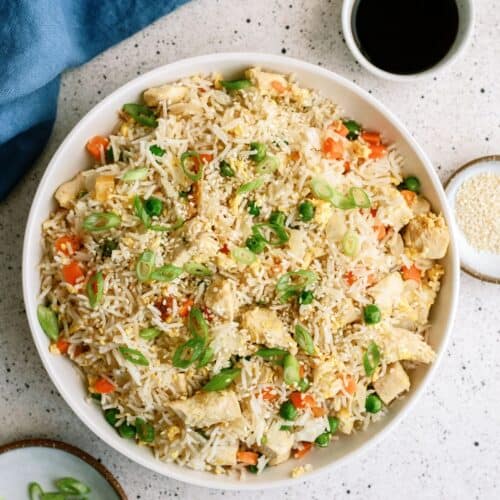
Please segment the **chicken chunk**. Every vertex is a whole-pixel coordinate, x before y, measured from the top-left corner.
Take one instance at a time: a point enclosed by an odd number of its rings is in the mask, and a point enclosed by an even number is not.
[[[399,272],[394,272],[389,274],[381,280],[375,285],[366,290],[368,294],[373,297],[375,304],[381,309],[382,313],[391,314],[394,306],[399,302],[403,291],[404,284],[401,276]]]
[[[414,214],[416,215],[420,215],[426,213],[430,211],[430,204],[427,199],[422,196],[417,196],[414,202],[412,203],[411,208],[412,209]]]
[[[199,104],[191,102],[186,103],[180,103],[172,104],[169,108],[169,113],[176,115],[195,115],[202,114],[204,110],[202,106]]]
[[[252,68],[246,71],[247,78],[251,80],[253,84],[257,86],[263,95],[269,94],[274,95],[282,93],[288,87],[288,83],[284,76],[276,73],[267,72],[263,71],[258,68]]]
[[[207,307],[211,309],[217,315],[232,321],[238,306],[238,300],[235,291],[234,283],[230,280],[219,277],[219,278],[214,279],[205,292],[204,300]]]
[[[413,216],[413,212],[398,189],[392,186],[385,186],[380,188],[381,200],[377,212],[377,218],[386,226],[391,226],[397,232],[410,221]]]
[[[212,447],[212,451],[208,457],[207,462],[213,465],[224,466],[235,466],[237,461],[236,460],[236,456],[239,446],[239,440],[235,438],[233,439],[227,439],[222,442],[218,442]]]
[[[266,433],[267,441],[262,450],[265,455],[270,459],[269,464],[272,465],[277,465],[288,460],[294,441],[293,433],[280,430],[281,424],[278,422],[271,426],[269,430]]]
[[[81,171],[72,179],[62,184],[56,191],[54,196],[59,205],[64,208],[69,208],[76,199],[79,193],[86,189],[85,176]]]
[[[334,397],[342,391],[343,387],[342,377],[340,375],[344,368],[343,363],[336,357],[332,357],[320,363],[313,369],[313,381],[314,385],[323,398],[327,399]]]
[[[281,348],[288,350],[294,355],[297,351],[297,346],[291,335],[287,332],[282,322],[275,311],[263,308],[256,307],[243,314],[242,321],[242,327],[248,330],[253,343],[262,344],[272,348],[274,347]]]
[[[376,380],[373,384],[375,390],[383,402],[387,405],[402,393],[409,390],[410,386],[410,379],[399,361],[388,366],[385,375]]]
[[[222,422],[229,422],[241,417],[241,411],[236,394],[230,390],[225,391],[211,392],[201,392],[192,397],[185,400],[180,400],[174,401],[169,404],[170,408],[183,420],[186,426],[195,427],[207,427]]]
[[[191,260],[198,262],[206,262],[217,255],[220,246],[215,236],[212,231],[199,228],[199,233],[195,228],[195,226],[186,224],[184,232],[186,243],[179,244],[174,251],[172,263],[177,266],[181,266]]]
[[[418,334],[402,328],[391,327],[379,332],[378,344],[381,346],[384,358],[389,363],[405,360],[426,363],[431,363],[435,358],[435,354],[431,346],[424,341],[422,337]]]
[[[151,88],[144,91],[143,96],[144,101],[147,106],[155,107],[162,101],[166,100],[168,104],[172,104],[180,102],[188,93],[188,87],[167,84],[160,86]]]
[[[418,215],[409,222],[403,234],[405,244],[409,253],[412,258],[439,259],[445,257],[449,242],[449,231],[442,216],[430,212]]]

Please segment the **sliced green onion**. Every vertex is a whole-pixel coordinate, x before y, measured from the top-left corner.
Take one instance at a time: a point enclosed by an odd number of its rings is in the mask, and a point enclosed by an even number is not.
[[[135,426],[137,430],[137,436],[139,440],[146,443],[150,443],[154,441],[155,435],[155,429],[151,423],[147,422],[143,419],[138,417],[135,422]]]
[[[346,136],[347,139],[351,141],[356,140],[359,135],[361,131],[361,125],[355,121],[353,120],[343,120],[343,122],[344,126],[348,129],[348,133]]]
[[[137,262],[136,267],[136,275],[139,281],[143,282],[149,280],[154,269],[155,261],[155,254],[149,250],[145,250],[140,256]]]
[[[280,246],[288,242],[290,236],[286,229],[281,225],[273,223],[260,223],[252,226],[252,233],[258,237],[262,239],[268,244],[272,246]],[[262,229],[270,229],[269,239],[264,236]]]
[[[133,203],[135,214],[141,221],[147,229],[151,224],[151,218],[147,211],[145,207],[144,202],[140,197],[136,195],[133,199]]]
[[[270,215],[268,222],[272,224],[275,224],[281,226],[285,226],[286,219],[286,215],[282,211],[276,210],[278,211],[273,211]]]
[[[192,275],[199,277],[205,277],[210,276],[214,273],[206,266],[200,263],[194,262],[189,262],[183,265],[183,270]]]
[[[114,428],[118,420],[118,416],[120,413],[119,409],[115,408],[105,409],[104,414],[105,420]]]
[[[163,201],[158,198],[154,197],[150,197],[144,201],[144,206],[146,211],[151,217],[156,216],[160,216],[163,210]]]
[[[363,365],[367,376],[370,377],[372,376],[379,364],[380,360],[380,351],[377,345],[374,341],[371,341],[366,351],[363,356]]]
[[[190,179],[195,182],[199,181],[202,177],[203,173],[203,164],[200,159],[200,155],[195,151],[187,151],[182,154],[180,158],[181,164],[182,169],[185,175]],[[191,162],[193,168],[189,168],[189,162]]]
[[[228,368],[222,370],[216,375],[206,384],[202,388],[203,391],[208,392],[219,391],[227,388],[240,373],[242,369],[236,368]]]
[[[255,200],[251,200],[248,204],[248,213],[251,215],[255,216],[259,216],[261,211],[261,208],[256,204]]]
[[[178,218],[173,224],[169,226],[165,226],[153,224],[148,228],[154,231],[161,232],[171,232],[176,230],[180,228],[185,223],[184,219],[180,218]]]
[[[354,231],[348,230],[345,234],[343,238],[341,243],[342,247],[342,250],[345,255],[353,257],[356,256],[359,250],[359,240],[358,236]]]
[[[255,235],[248,237],[245,243],[246,247],[253,253],[255,254],[259,254],[263,252],[265,250],[266,246],[266,242],[264,238],[260,236],[256,235]]]
[[[249,145],[252,151],[249,156],[254,161],[258,163],[263,161],[266,157],[267,151],[266,145],[260,142],[253,142]]]
[[[225,89],[230,90],[241,90],[249,87],[253,85],[252,84],[250,80],[246,79],[241,79],[237,80],[224,80],[220,81],[220,83]]]
[[[149,361],[140,351],[126,347],[127,346],[120,346],[119,349],[120,352],[126,360],[134,364],[145,366],[149,366]]]
[[[149,149],[152,154],[156,156],[162,157],[165,153],[166,152],[164,149],[157,145],[151,145]]]
[[[39,498],[39,500],[67,500],[67,496],[66,493],[56,491],[54,492],[44,492]]]
[[[301,378],[298,383],[298,387],[301,392],[304,392],[308,390],[310,386],[310,382],[305,378]]]
[[[237,191],[237,194],[241,194],[249,192],[255,190],[259,189],[264,183],[266,181],[262,178],[258,178],[254,180],[244,184],[239,187]]]
[[[285,356],[283,360],[283,366],[284,370],[283,372],[284,380],[286,384],[291,385],[298,383],[300,379],[300,366],[298,360],[293,355],[288,353]]]
[[[227,161],[223,160],[219,163],[219,168],[221,176],[226,177],[233,177],[235,176],[235,172],[234,170]]]
[[[196,367],[201,368],[205,366],[212,361],[214,353],[213,349],[209,347],[203,353],[199,359],[199,360]]]
[[[147,177],[148,173],[148,168],[144,167],[140,167],[140,168],[131,169],[124,173],[121,179],[126,182],[130,182],[138,180],[141,180]]]
[[[112,252],[117,249],[119,245],[118,240],[114,239],[106,239],[100,246],[101,251],[102,253],[102,257],[110,257],[112,256]]]
[[[187,368],[198,359],[199,359],[203,352],[205,344],[205,340],[200,337],[196,337],[190,339],[185,343],[178,347],[175,352],[173,358],[173,366],[177,368],[185,369]]]
[[[246,248],[236,247],[231,250],[231,255],[235,261],[241,264],[247,265],[251,265],[257,260],[257,256],[248,249]]]
[[[87,294],[91,308],[95,308],[102,300],[104,289],[104,282],[103,273],[100,271],[90,277],[87,283],[86,288]]]
[[[352,187],[349,192],[349,196],[353,199],[356,206],[360,208],[371,208],[371,203],[368,195],[362,188]]]
[[[254,355],[261,357],[266,360],[274,362],[276,364],[282,364],[284,358],[288,353],[288,351],[278,348],[260,348]]]
[[[279,278],[276,285],[276,289],[281,300],[283,302],[287,300],[294,295],[298,294],[303,290],[316,282],[317,276],[314,272],[307,270],[301,270],[297,271],[293,271],[286,273]]]
[[[188,321],[188,328],[191,334],[196,337],[206,340],[208,336],[209,329],[208,324],[204,318],[202,311],[198,308],[192,307],[189,312]]]
[[[132,439],[135,438],[136,434],[136,430],[135,426],[132,425],[124,422],[118,427],[118,431],[121,437],[128,439]]]
[[[44,493],[43,490],[39,484],[39,483],[35,482],[31,482],[28,486],[29,499],[32,500],[40,500],[41,496]]]
[[[279,167],[279,161],[275,156],[267,155],[263,160],[259,161],[257,165],[256,170],[258,174],[270,174],[276,171]]]
[[[82,225],[83,229],[90,232],[99,232],[106,231],[113,228],[118,227],[121,223],[121,217],[113,212],[94,212],[85,218]]]
[[[298,300],[300,305],[308,305],[312,303],[314,299],[314,295],[312,291],[308,290],[303,290],[300,294]]]
[[[41,327],[45,334],[52,340],[57,341],[59,336],[59,323],[58,318],[55,312],[50,308],[42,305],[38,305],[37,310],[37,317]]]
[[[356,208],[356,203],[351,195],[345,196],[341,193],[334,189],[334,195],[330,201],[332,205],[339,209],[346,210]]]
[[[161,334],[160,330],[154,327],[148,327],[150,328],[145,328],[140,331],[139,334],[140,337],[146,340],[153,340]]]
[[[311,188],[314,195],[318,198],[324,201],[330,201],[334,197],[335,191],[330,184],[329,184],[324,180],[320,178],[313,178],[311,181]]]
[[[156,281],[169,282],[173,281],[181,275],[184,269],[178,267],[171,264],[168,264],[154,269],[151,274],[151,279]]]
[[[154,111],[146,106],[134,103],[128,103],[122,106],[122,110],[133,118],[134,120],[142,125],[153,128],[158,125]]]
[[[300,348],[309,355],[313,355],[315,351],[315,346],[311,334],[300,324],[296,324],[295,329],[295,339]]]
[[[66,493],[74,495],[84,495],[90,493],[91,489],[87,485],[76,479],[71,477],[66,477],[58,479],[54,482],[56,486],[60,492]]]

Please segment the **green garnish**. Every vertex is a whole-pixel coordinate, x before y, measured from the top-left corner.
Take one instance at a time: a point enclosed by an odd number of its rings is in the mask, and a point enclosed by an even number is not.
[[[43,490],[39,484],[40,483],[32,482],[28,485],[28,489],[29,499],[32,500],[39,500],[41,499],[43,494],[44,494]]]
[[[419,194],[421,189],[421,184],[419,179],[415,176],[410,176],[406,178],[405,178],[403,182],[397,187],[400,189],[405,189],[416,193]]]
[[[357,121],[351,120],[343,120],[343,122],[344,126],[348,129],[348,133],[345,137],[349,140],[352,141],[357,139],[361,131],[361,125],[356,122]]]
[[[299,205],[299,215],[302,221],[307,222],[311,221],[314,217],[315,213],[315,207],[310,201],[306,200]]]
[[[153,128],[158,125],[154,111],[146,106],[134,103],[128,103],[122,106],[122,110],[130,116],[137,122],[142,125]]]
[[[311,335],[305,327],[304,327],[299,323],[295,325],[295,334],[294,336],[297,343],[301,349],[309,355],[313,355],[315,351],[314,343]]]
[[[242,369],[236,368],[227,368],[222,370],[216,375],[206,384],[202,388],[203,391],[208,392],[219,391],[227,388],[240,373]]]
[[[335,434],[338,429],[340,422],[338,418],[336,417],[328,417],[329,428],[329,432],[332,434]]]
[[[314,295],[312,291],[308,290],[305,290],[300,293],[298,300],[299,304],[304,305],[308,305],[312,303],[314,299]]]
[[[85,495],[90,493],[91,489],[87,485],[76,479],[71,477],[66,477],[58,479],[54,482],[59,491],[71,495]],[[42,495],[42,500],[45,498]]]
[[[266,158],[267,150],[266,145],[262,143],[258,142],[253,142],[249,144],[252,151],[249,156],[252,160],[258,163],[262,161]]]
[[[296,271],[287,272],[278,279],[276,286],[276,290],[280,298],[281,302],[285,302],[294,295],[298,295],[305,289],[313,284],[317,281],[317,276],[314,272],[307,270],[300,270]]]
[[[213,274],[211,270],[207,266],[200,263],[194,262],[189,262],[183,265],[183,270],[192,275],[199,277],[207,277]]]
[[[269,219],[269,223],[271,224],[275,224],[280,226],[284,226],[286,221],[286,216],[284,212],[277,210],[279,211],[273,211],[270,216]]]
[[[256,255],[251,251],[246,248],[236,247],[231,250],[231,255],[236,262],[246,265],[250,265],[254,263],[257,259]]]
[[[147,211],[145,207],[144,202],[140,197],[136,195],[133,199],[133,203],[135,215],[139,218],[145,227],[148,228],[151,226],[151,217]]]
[[[280,406],[279,415],[285,420],[292,421],[296,419],[298,415],[297,409],[295,407],[291,401],[287,400]]]
[[[345,234],[342,240],[341,244],[343,253],[348,256],[355,257],[359,250],[359,240],[358,236],[354,231],[348,230]]]
[[[260,215],[261,209],[256,203],[254,200],[250,200],[248,204],[248,213],[253,216],[258,216]]]
[[[356,207],[361,208],[371,208],[371,202],[367,193],[363,189],[355,187],[351,187],[349,191],[349,197],[353,200]]]
[[[112,147],[109,147],[105,152],[105,157],[106,163],[113,163],[114,161],[114,155]]]
[[[144,282],[149,280],[154,269],[155,261],[155,254],[149,250],[145,250],[140,256],[137,262],[136,267],[136,275],[139,281]]]
[[[118,240],[114,239],[106,239],[100,246],[101,251],[102,253],[102,257],[111,257],[114,250],[118,248]]]
[[[311,180],[311,188],[315,196],[323,201],[327,201],[337,208],[344,210],[355,208],[369,208],[371,205],[370,199],[365,191],[359,188],[353,187],[349,190],[349,194],[345,196],[331,186],[324,180],[320,178],[315,178]]]
[[[105,409],[104,414],[105,419],[111,426],[115,427],[116,424],[118,420],[118,416],[120,412],[119,409],[115,408]]]
[[[311,188],[314,195],[318,198],[324,201],[331,201],[335,194],[335,190],[324,180],[320,178],[313,178],[311,181]]]
[[[315,444],[319,447],[327,447],[330,443],[331,439],[331,435],[329,432],[325,432],[317,436],[315,440]]]
[[[283,369],[284,367],[283,375],[285,383],[289,385],[297,384],[300,379],[300,366],[298,360],[291,354],[287,353],[283,359]]]
[[[163,210],[163,201],[158,198],[154,197],[149,197],[151,198],[146,199],[144,203],[144,206],[147,213],[152,217],[161,215],[161,214]]]
[[[276,171],[279,167],[279,161],[275,156],[267,155],[264,159],[258,162],[256,170],[258,174],[270,174]]]
[[[162,157],[165,153],[166,152],[164,149],[157,145],[151,145],[149,149],[152,154],[156,156]]]
[[[90,232],[102,232],[117,227],[121,224],[121,217],[113,212],[94,212],[85,218],[82,225],[83,229]]]
[[[267,244],[273,246],[280,246],[286,243],[290,238],[289,234],[283,225],[278,224],[269,222],[265,223],[256,224],[252,226],[252,232],[254,236],[256,236],[262,240]],[[264,235],[263,230],[269,230],[269,236],[267,239]]]
[[[367,376],[370,377],[372,376],[379,364],[380,360],[380,351],[377,345],[374,341],[371,341],[368,346],[367,350],[363,356],[363,365]]]
[[[201,162],[200,155],[195,151],[186,151],[180,156],[181,167],[185,175],[194,182],[198,181],[202,178],[203,172],[203,163]]]
[[[237,191],[237,194],[241,194],[249,192],[255,190],[259,189],[264,183],[264,179],[259,177],[259,178],[244,184],[239,187]]]
[[[137,436],[139,440],[146,443],[150,443],[154,441],[155,435],[155,430],[152,424],[147,422],[143,419],[138,417],[135,422],[135,426],[137,431]]]
[[[160,330],[154,327],[143,328],[139,333],[139,337],[143,338],[145,340],[153,340],[161,334]]]
[[[374,304],[370,304],[366,306],[365,307],[363,313],[365,323],[368,324],[375,324],[380,322],[381,320],[381,312],[378,306]]]
[[[205,366],[212,361],[214,353],[213,349],[209,347],[208,347],[203,353],[199,359],[197,365],[198,368],[201,368]]]
[[[165,226],[153,224],[154,225],[149,226],[149,229],[159,232],[170,232],[174,231],[178,229],[183,225],[185,221],[182,218],[178,218],[173,224],[169,226]]]
[[[289,353],[287,351],[279,348],[260,348],[254,355],[261,357],[266,360],[274,362],[276,364],[282,364],[285,356]]]
[[[144,167],[140,167],[140,168],[131,169],[124,173],[121,179],[126,182],[130,182],[138,180],[141,180],[147,177],[148,173],[148,168]]]
[[[40,325],[45,334],[52,340],[57,341],[59,336],[59,323],[58,318],[56,314],[51,308],[41,305],[37,306],[37,317]]]
[[[378,413],[382,408],[382,402],[380,398],[375,394],[372,394],[368,395],[365,401],[365,410],[370,413]]]
[[[253,85],[252,84],[250,80],[246,79],[241,79],[237,80],[224,80],[220,81],[220,83],[225,89],[230,90],[241,90],[249,87]]]
[[[125,359],[131,363],[143,366],[149,366],[149,361],[140,351],[126,347],[127,346],[120,346],[118,349]]]
[[[310,386],[310,382],[305,378],[301,378],[298,383],[297,385],[300,391],[302,392],[306,392]]]
[[[104,282],[103,273],[100,271],[90,277],[87,283],[86,288],[88,298],[89,302],[91,308],[95,308],[102,300],[104,288]]]
[[[136,428],[132,425],[124,422],[118,427],[118,431],[121,437],[128,439],[132,439],[135,438],[136,434]]]
[[[195,337],[190,339],[186,342],[177,348],[174,354],[173,359],[173,366],[177,368],[186,369],[198,359],[199,359],[203,352],[205,345],[205,340],[200,337]]]
[[[226,177],[233,177],[235,176],[235,172],[228,162],[224,160],[222,160],[219,164],[219,168],[221,176]]]
[[[266,242],[263,237],[256,235],[255,235],[248,237],[245,243],[246,247],[253,253],[255,254],[259,254],[263,252],[265,250],[266,246]]]
[[[154,269],[150,276],[151,280],[166,282],[170,282],[174,280],[179,277],[183,273],[183,269],[178,267],[171,264],[168,264]]]
[[[208,324],[205,319],[201,310],[196,307],[192,307],[189,312],[188,321],[188,328],[192,336],[200,338],[205,341],[207,338],[209,329]]]
[[[257,474],[258,472],[258,467],[255,465],[247,465],[246,468],[249,472],[253,474]]]

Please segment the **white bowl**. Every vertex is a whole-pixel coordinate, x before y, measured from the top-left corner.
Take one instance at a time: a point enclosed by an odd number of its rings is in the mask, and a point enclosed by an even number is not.
[[[107,97],[86,115],[68,135],[51,160],[41,181],[32,204],[25,234],[23,254],[23,286],[25,305],[30,327],[41,359],[50,377],[64,399],[82,421],[106,443],[132,460],[158,473],[189,483],[208,487],[239,490],[264,488],[287,485],[294,481],[290,476],[291,469],[303,463],[311,463],[314,473],[331,469],[364,450],[387,434],[416,402],[435,371],[444,351],[455,313],[458,293],[459,273],[458,255],[453,232],[449,250],[443,262],[446,272],[439,297],[432,311],[433,330],[429,341],[438,354],[436,361],[431,367],[421,367],[412,373],[412,389],[408,395],[391,406],[388,416],[366,430],[342,439],[326,449],[317,449],[301,461],[291,460],[280,466],[268,468],[261,476],[250,475],[244,483],[235,479],[192,470],[156,460],[148,449],[121,438],[105,421],[97,405],[86,402],[86,390],[73,364],[65,358],[48,353],[49,341],[38,324],[36,312],[40,281],[38,267],[42,254],[41,242],[41,225],[54,207],[53,193],[59,185],[90,164],[84,146],[88,138],[97,134],[107,135],[116,123],[116,113],[124,103],[138,100],[144,89],[196,73],[220,72],[227,78],[236,77],[245,69],[253,65],[284,73],[295,73],[301,84],[318,90],[342,106],[347,115],[359,121],[367,128],[381,131],[386,142],[394,142],[406,159],[407,172],[419,176],[423,186],[423,193],[430,201],[434,209],[443,213],[450,227],[450,217],[442,187],[429,159],[397,118],[366,92],[347,80],[325,69],[297,60],[280,56],[252,53],[229,53],[208,55],[184,60],[158,68],[131,81]]]

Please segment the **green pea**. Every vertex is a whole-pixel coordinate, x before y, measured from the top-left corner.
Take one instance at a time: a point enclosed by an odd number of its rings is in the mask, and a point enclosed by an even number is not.
[[[163,210],[163,201],[155,197],[151,197],[146,200],[145,201],[145,209],[147,213],[151,216],[160,216]]]
[[[155,431],[153,425],[147,422],[141,418],[136,418],[135,424],[137,431],[138,438],[142,441],[148,443],[154,441],[155,435]]]
[[[59,336],[59,323],[58,318],[56,314],[50,307],[46,307],[40,304],[37,309],[37,316],[41,327],[45,334],[52,340],[56,341]]]
[[[291,421],[296,419],[298,415],[297,409],[295,407],[291,401],[285,401],[281,406],[279,412],[280,416],[285,420],[287,420]]]
[[[248,213],[254,216],[259,216],[261,211],[261,208],[256,204],[257,203],[253,200],[248,203]]]
[[[314,296],[313,292],[308,290],[303,290],[305,291],[302,291],[299,297],[299,304],[303,305],[307,305],[312,303],[314,298]]]
[[[135,426],[125,423],[123,423],[119,426],[118,431],[121,437],[128,439],[132,439],[134,438],[136,434],[136,430]]]
[[[157,145],[151,145],[149,149],[152,154],[156,156],[162,157],[165,153],[166,152],[164,149]]]
[[[382,408],[382,402],[380,398],[375,394],[372,394],[368,395],[365,401],[365,408],[367,412],[372,413],[374,414],[379,412]]]
[[[378,306],[374,304],[370,304],[370,305],[365,306],[363,316],[364,314],[364,320],[366,324],[375,324],[380,322],[381,320],[381,312]]]
[[[263,161],[265,158],[267,153],[267,149],[265,145],[263,143],[257,142],[252,142],[250,145],[252,152],[249,156],[257,163]]]
[[[326,447],[329,445],[331,438],[331,434],[328,432],[327,432],[320,434],[315,440],[315,444],[319,447]]]
[[[226,177],[233,177],[235,176],[235,172],[228,162],[224,160],[222,160],[219,164],[219,168],[221,176]]]
[[[310,386],[310,382],[305,378],[301,378],[297,384],[300,391],[303,392],[307,391]]]
[[[414,176],[410,176],[405,179],[403,183],[405,188],[409,190],[418,194],[420,192],[421,186],[420,180],[416,177]]]
[[[104,411],[104,416],[106,420],[113,428],[118,420],[119,410],[116,408],[111,408]]]
[[[310,221],[314,218],[315,212],[315,208],[313,204],[309,201],[303,201],[299,206],[299,214],[302,221],[306,222]]]
[[[339,420],[337,417],[328,417],[329,428],[329,432],[332,434],[335,434],[338,429],[340,421]]]
[[[246,240],[246,246],[249,250],[255,254],[259,254],[263,252],[265,250],[266,246],[266,241],[260,237],[255,235],[253,235]]]
[[[279,226],[285,226],[286,216],[283,212],[279,211],[273,211],[270,216],[269,219],[269,223],[278,225]]]

